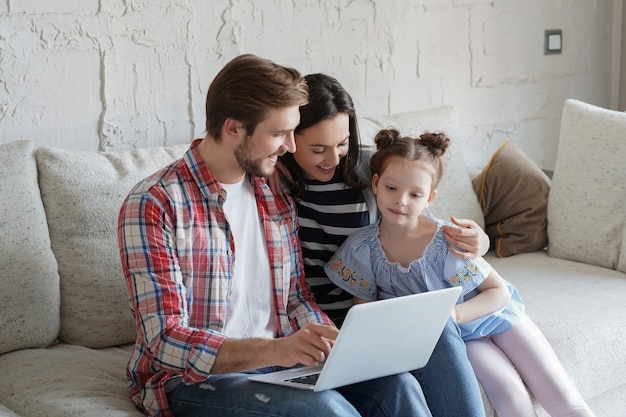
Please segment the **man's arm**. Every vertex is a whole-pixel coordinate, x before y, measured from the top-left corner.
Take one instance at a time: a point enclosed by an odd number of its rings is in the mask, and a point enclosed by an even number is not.
[[[324,361],[330,352],[339,331],[317,304],[304,277],[304,270],[298,233],[297,217],[293,201],[289,196],[282,194],[274,196],[281,218],[290,219],[274,230],[280,230],[281,235],[272,240],[268,245],[271,260],[278,261],[273,258],[279,249],[275,245],[283,246],[279,252],[287,258],[281,259],[284,268],[289,268],[289,280],[282,279],[286,274],[275,272],[274,281],[275,288],[283,288],[288,295],[287,299],[282,299],[283,290],[274,295],[279,303],[287,302],[285,308],[292,326],[291,333],[275,339],[263,338],[236,339],[228,338],[222,343],[212,367],[212,373],[234,372],[273,366],[291,367],[297,364],[314,365]]]
[[[229,338],[224,341],[219,350],[212,367],[212,373],[222,373],[243,371],[270,366],[277,366],[290,367],[300,364],[308,366],[318,364],[324,361],[330,352],[339,331],[335,327],[323,324],[311,323],[304,328],[289,336],[273,339],[260,338],[238,339]]]
[[[317,303],[305,278],[301,246],[299,238],[299,226],[295,204],[290,195],[286,194],[280,196],[274,196],[281,218],[288,219],[281,227],[282,234],[280,238],[283,254],[289,258],[289,262],[285,262],[284,266],[290,268],[288,281],[281,278],[285,275],[276,276],[275,287],[284,289],[283,294],[287,294],[287,298],[279,298],[278,302],[286,302],[285,309],[288,315],[292,328],[296,330],[306,327],[308,323],[320,323],[334,326],[333,322],[321,309]],[[276,297],[282,297],[278,293]]]
[[[222,333],[207,329],[199,329],[188,326],[189,314],[185,287],[175,247],[174,229],[171,218],[158,200],[149,194],[131,194],[123,204],[120,213],[118,227],[118,235],[122,267],[128,288],[130,306],[137,324],[137,330],[153,363],[158,368],[178,374],[186,374],[190,381],[203,381],[210,372],[218,351],[226,338]]]

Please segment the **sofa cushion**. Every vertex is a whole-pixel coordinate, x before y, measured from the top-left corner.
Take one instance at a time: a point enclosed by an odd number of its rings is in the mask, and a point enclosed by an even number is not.
[[[95,152],[40,148],[36,152],[40,186],[49,226],[52,249],[57,259],[60,278],[61,300],[61,327],[59,337],[63,341],[89,347],[107,347],[135,341],[135,325],[128,306],[128,294],[120,262],[117,235],[117,220],[122,201],[135,183],[180,157],[188,149],[187,144],[167,148],[159,147],[117,152]]]
[[[20,417],[20,416],[7,408],[1,405],[0,406],[0,416],[3,417]]]
[[[31,141],[16,141],[0,146],[0,339],[0,354],[13,350],[46,346],[56,340],[60,324],[60,309],[59,277],[57,271],[57,264],[51,249],[46,218],[37,181],[37,169]]]
[[[505,258],[496,258],[490,253],[486,258],[499,274],[517,287],[526,307],[527,314],[543,332],[554,349],[569,376],[584,398],[592,400],[617,387],[621,387],[622,402],[626,401],[626,356],[623,351],[626,338],[626,328],[621,313],[625,309],[626,280],[623,273],[597,266],[551,257],[544,250]],[[607,415],[623,415],[623,408],[621,413],[617,410],[606,414],[594,409],[598,417]]]
[[[491,246],[499,257],[504,257],[543,249],[547,244],[547,202],[551,179],[514,143],[507,139],[494,153],[487,165],[479,175],[473,179],[472,183],[485,217],[485,230],[492,242]]]
[[[425,132],[443,132],[450,138],[452,145],[446,152],[444,156],[445,165],[443,175],[438,187],[438,195],[428,209],[435,216],[447,220],[452,216],[474,220],[479,226],[484,227],[484,220],[482,212],[473,189],[463,155],[463,148],[458,126],[458,118],[457,109],[453,106],[442,106],[423,110],[377,117],[369,117],[359,123],[361,130],[361,137],[363,145],[374,145],[374,137],[378,130],[394,127],[404,136],[417,137]],[[378,128],[374,131],[374,126]]]
[[[578,261],[626,272],[626,193],[626,164],[623,159],[626,154],[626,113],[606,109],[570,99],[564,103],[557,155],[548,204],[548,231],[550,256]]]
[[[75,417],[140,417],[144,415],[133,405],[128,393],[125,366],[130,356],[129,350],[118,348],[90,349],[62,343],[49,348],[16,351],[0,356],[0,367],[3,371],[3,375],[10,375],[10,378],[0,378],[0,394],[3,404],[20,416]]]

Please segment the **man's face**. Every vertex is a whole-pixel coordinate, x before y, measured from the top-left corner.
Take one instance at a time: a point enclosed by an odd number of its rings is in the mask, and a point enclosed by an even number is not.
[[[300,120],[299,110],[298,106],[276,109],[271,109],[264,120],[258,124],[252,135],[246,135],[235,149],[235,156],[240,166],[248,173],[259,176],[267,177],[273,173],[279,156],[287,152],[295,152],[294,131]]]

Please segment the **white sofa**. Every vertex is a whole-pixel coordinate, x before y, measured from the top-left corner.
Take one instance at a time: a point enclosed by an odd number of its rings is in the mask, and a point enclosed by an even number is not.
[[[140,416],[127,395],[125,368],[135,331],[127,303],[126,289],[119,262],[116,235],[116,221],[120,203],[134,183],[183,154],[187,146],[102,153],[35,147],[31,141],[18,141],[0,145],[0,369],[0,416],[45,417],[89,416],[93,417]],[[621,249],[625,243],[626,166],[621,160],[626,154],[626,116],[577,102],[566,103],[559,155],[548,202],[548,249],[499,259],[491,253],[488,258],[499,272],[518,287],[527,304],[527,310],[553,344],[571,378],[599,417],[623,417],[626,407],[626,325],[623,319],[626,305],[626,250]],[[454,142],[434,210],[438,216],[470,217],[483,224],[483,216],[462,158],[457,132],[457,113],[451,106],[360,120],[363,139],[368,143],[377,129],[394,124],[404,134],[418,135],[422,130],[444,130]],[[495,415],[486,401],[487,416]]]

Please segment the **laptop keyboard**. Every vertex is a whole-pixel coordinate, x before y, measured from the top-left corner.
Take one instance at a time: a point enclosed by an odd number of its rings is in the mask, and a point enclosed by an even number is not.
[[[316,374],[312,374],[288,379],[285,381],[299,383],[309,385],[315,385],[319,377],[320,373],[314,373]]]

